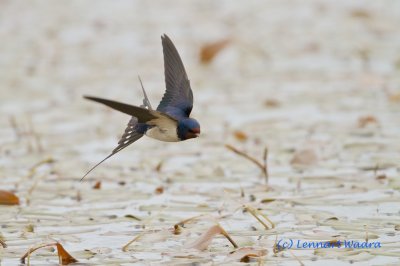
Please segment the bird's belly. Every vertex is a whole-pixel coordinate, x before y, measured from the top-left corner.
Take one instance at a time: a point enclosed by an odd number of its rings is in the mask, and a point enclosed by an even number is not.
[[[151,128],[146,131],[146,136],[162,141],[169,142],[176,142],[180,141],[177,134],[176,127],[166,128],[160,129],[160,128],[156,126]]]

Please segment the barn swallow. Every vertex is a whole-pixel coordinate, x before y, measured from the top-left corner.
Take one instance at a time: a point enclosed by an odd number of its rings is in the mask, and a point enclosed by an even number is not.
[[[145,135],[158,140],[168,142],[176,142],[198,137],[200,133],[200,124],[194,119],[189,117],[193,107],[193,93],[183,64],[179,54],[173,43],[168,36],[164,34],[161,38],[164,58],[164,69],[166,88],[164,95],[156,110],[153,109],[139,77],[144,97],[143,103],[140,107],[110,100],[88,96],[84,96],[86,99],[100,103],[131,116],[131,118],[124,133],[118,143],[118,146],[106,157],[89,170],[82,178],[81,181],[85,177],[98,166],[109,158]]]

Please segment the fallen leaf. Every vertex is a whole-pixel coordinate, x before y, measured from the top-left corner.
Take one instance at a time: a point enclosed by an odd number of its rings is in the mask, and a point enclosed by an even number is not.
[[[397,103],[398,102],[400,102],[400,93],[396,93],[390,94],[389,92],[388,97],[389,101]],[[399,61],[399,69],[400,67],[400,59]]]
[[[280,104],[280,102],[278,100],[274,99],[268,99],[264,101],[264,105],[267,107],[269,107],[274,108],[279,106]]]
[[[59,264],[64,265],[69,265],[67,264],[78,262],[75,258],[70,255],[63,247],[61,244],[57,243],[56,244],[56,245],[58,253],[59,260]]]
[[[382,180],[387,178],[388,177],[384,174],[379,174],[381,175],[377,175],[376,178],[378,180]]]
[[[155,194],[162,194],[164,192],[164,188],[161,186],[157,187],[155,190]]]
[[[200,61],[205,64],[210,63],[217,54],[224,48],[225,48],[230,41],[229,39],[224,39],[219,41],[218,41],[204,45],[201,49],[200,54]]]
[[[225,236],[231,243],[234,247],[238,247],[236,243],[235,243],[221,226],[217,224],[211,227],[205,232],[195,241],[191,243],[186,246],[188,248],[192,248],[200,250],[204,250],[208,247],[212,240],[216,235],[221,234]]]
[[[97,181],[93,187],[93,189],[101,189],[101,181]]]
[[[364,128],[365,127],[369,124],[378,124],[378,123],[377,119],[373,116],[363,116],[358,119],[358,125],[360,128]]]
[[[19,198],[13,193],[8,191],[0,190],[0,205],[19,205]]]
[[[371,18],[371,14],[366,10],[362,9],[354,9],[351,13],[350,15],[355,18],[364,19],[369,19]]]
[[[228,258],[234,260],[238,260],[241,262],[249,262],[251,258],[258,258],[267,255],[268,251],[266,249],[253,247],[243,247],[231,252],[228,256]]]
[[[32,224],[28,224],[27,226],[26,224],[25,231],[28,232],[33,233],[34,231],[34,225]]]
[[[311,165],[315,164],[318,160],[318,157],[316,153],[313,149],[304,149],[296,151],[290,163],[293,165]]]
[[[238,141],[242,141],[243,142],[247,140],[248,138],[247,133],[246,135],[243,131],[237,130],[235,131],[234,132],[234,136]]]

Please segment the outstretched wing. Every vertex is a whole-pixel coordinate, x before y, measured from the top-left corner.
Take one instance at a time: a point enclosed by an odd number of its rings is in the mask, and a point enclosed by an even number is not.
[[[161,38],[162,42],[164,58],[164,67],[165,75],[166,91],[160,103],[157,108],[158,111],[164,112],[173,116],[189,116],[193,106],[193,94],[190,85],[184,66],[177,50],[168,36],[164,34]]]
[[[144,108],[118,102],[101,98],[88,96],[84,96],[84,98],[93,101],[104,104],[105,105],[119,111],[124,113],[138,118],[138,122],[141,123],[145,123],[151,120],[158,118],[159,115],[162,115],[158,112],[155,112],[155,111]]]
[[[173,123],[177,126],[177,120],[167,114],[162,113],[158,111],[152,110],[146,94],[143,102],[144,107],[139,107],[114,101],[95,97],[84,96],[86,99],[101,103],[121,112],[128,114],[132,116],[131,120],[129,122],[125,132],[118,143],[118,146],[112,151],[113,152],[93,167],[83,176],[81,180],[89,174],[93,170],[98,166],[109,158],[140,138],[146,133],[147,129],[153,126],[159,126],[165,123]]]
[[[111,154],[106,157],[90,169],[81,179],[81,181],[91,172],[98,166],[111,157],[123,149],[139,139],[143,136],[142,132],[146,129],[141,128],[141,124],[138,124],[138,120],[136,117],[132,117],[127,126],[124,133],[120,139],[118,143],[118,145],[111,153]],[[142,127],[146,127],[146,125],[142,125]]]

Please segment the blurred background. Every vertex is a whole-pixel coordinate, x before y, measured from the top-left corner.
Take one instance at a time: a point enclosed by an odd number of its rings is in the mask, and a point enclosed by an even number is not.
[[[376,205],[372,204],[357,212],[358,194],[349,188],[353,185],[363,183],[377,195],[386,189],[393,189],[398,198],[400,150],[400,1],[236,1],[19,1],[1,0],[0,5],[0,189],[13,191],[19,196],[22,205],[53,213],[62,205],[65,217],[80,215],[85,218],[95,201],[102,210],[111,201],[118,201],[124,208],[139,210],[139,202],[132,197],[135,191],[147,193],[142,203],[166,204],[177,199],[175,193],[186,191],[187,195],[210,191],[210,186],[217,190],[248,188],[253,189],[265,183],[257,168],[225,148],[224,144],[230,144],[260,159],[265,146],[269,151],[269,183],[278,195],[298,195],[303,187],[311,186],[307,192],[321,195],[319,189],[325,186],[338,188],[338,184],[325,179],[304,181],[304,176],[336,176],[355,198],[349,199],[348,208],[324,205],[322,209],[332,211],[333,215],[357,218],[375,214]],[[130,117],[82,99],[82,95],[92,95],[138,105],[143,101],[138,78],[140,74],[153,106],[157,105],[165,90],[161,36],[164,32],[173,40],[184,62],[194,93],[195,103],[192,115],[201,122],[202,136],[198,139],[177,143],[163,143],[143,138],[120,153],[95,170],[84,183],[77,182],[85,172],[114,149]],[[111,190],[92,196],[92,185],[100,180]],[[21,209],[8,210],[1,220],[12,225]],[[293,225],[297,222],[281,213],[276,205],[275,219]],[[194,203],[222,204],[218,198],[205,195]],[[161,198],[155,199],[151,196],[158,187],[166,188]],[[50,227],[35,235],[37,240],[44,240]],[[71,209],[76,204],[77,192],[86,205]],[[91,243],[71,248],[78,250],[89,248]],[[393,204],[389,202],[381,212],[392,210]],[[127,182],[127,187],[119,188],[117,182]],[[13,239],[18,240],[16,234],[4,232]],[[32,217],[21,214],[27,224]],[[385,175],[384,181],[374,178],[380,175]],[[177,216],[187,217],[178,212]]]

